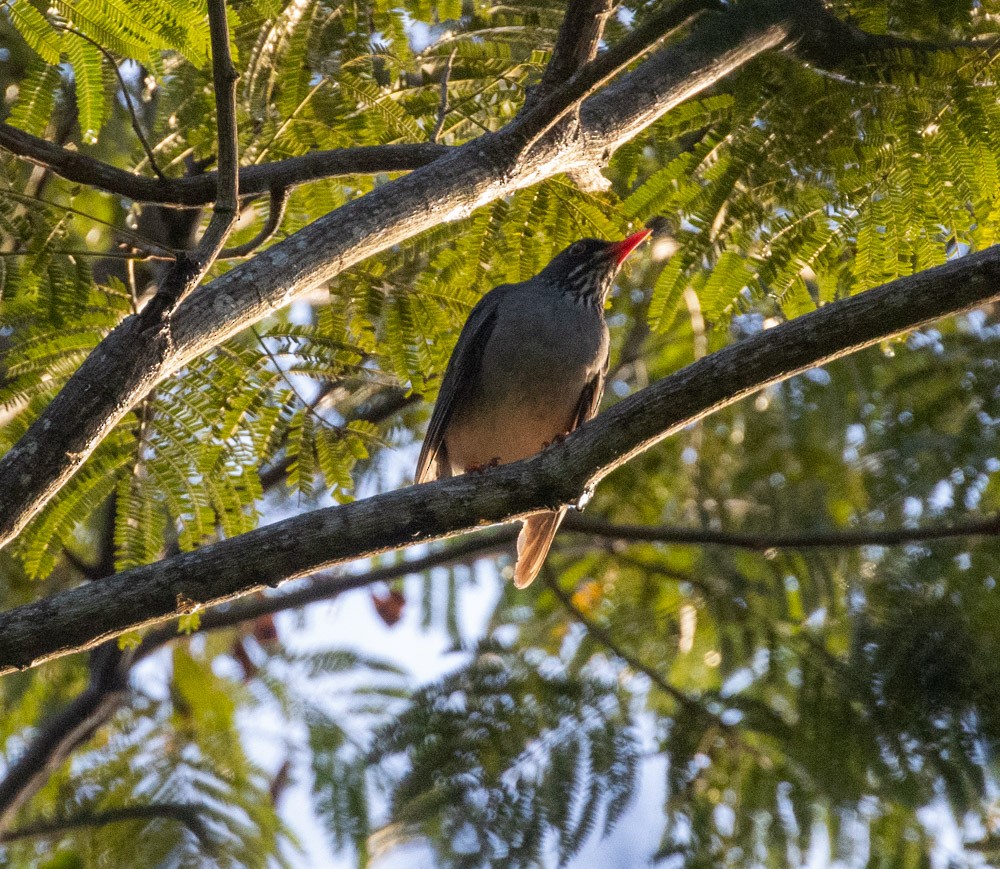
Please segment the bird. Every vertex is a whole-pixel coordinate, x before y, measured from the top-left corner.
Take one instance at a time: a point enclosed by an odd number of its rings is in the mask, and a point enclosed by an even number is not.
[[[486,293],[471,311],[449,359],[418,459],[414,479],[417,484],[532,457],[596,415],[606,384],[610,339],[603,311],[615,277],[628,255],[653,233],[645,228],[616,243],[592,238],[579,239],[557,254],[538,274],[523,282],[499,285]],[[535,513],[525,519],[518,537],[514,582],[517,589],[528,587],[541,568],[566,511],[562,509]]]

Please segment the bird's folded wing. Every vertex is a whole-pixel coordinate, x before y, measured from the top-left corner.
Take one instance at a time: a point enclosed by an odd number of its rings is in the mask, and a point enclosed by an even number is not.
[[[451,476],[444,443],[444,435],[449,421],[457,403],[478,380],[481,368],[483,352],[495,326],[502,287],[498,287],[483,297],[473,310],[461,333],[458,341],[449,361],[420,453],[414,478],[417,483]]]
[[[608,368],[608,363],[606,359],[603,367],[586,385],[582,391],[572,425],[571,430],[574,430],[587,421],[596,416],[603,396]]]

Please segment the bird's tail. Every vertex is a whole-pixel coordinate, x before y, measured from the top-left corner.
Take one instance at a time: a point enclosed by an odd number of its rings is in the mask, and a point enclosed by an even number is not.
[[[557,531],[566,513],[566,508],[557,511],[538,513],[528,517],[524,522],[517,541],[517,559],[514,575],[514,584],[519,590],[527,587],[534,579],[543,565]]]

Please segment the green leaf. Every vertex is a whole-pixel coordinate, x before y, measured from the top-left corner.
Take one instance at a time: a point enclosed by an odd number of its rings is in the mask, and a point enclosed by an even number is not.
[[[66,46],[67,55],[73,66],[73,70],[78,110],[78,117],[83,141],[88,144],[94,144],[104,123],[106,112],[102,71],[102,55],[94,45],[80,38],[67,39]]]
[[[31,4],[30,0],[15,0],[6,7],[14,25],[24,40],[45,63],[55,65],[60,62],[63,43],[62,34],[54,28],[42,14]]]
[[[60,73],[58,67],[35,62],[31,64],[26,75],[19,84],[18,97],[9,117],[9,124],[37,136],[43,136],[54,108],[56,91],[60,82]]]

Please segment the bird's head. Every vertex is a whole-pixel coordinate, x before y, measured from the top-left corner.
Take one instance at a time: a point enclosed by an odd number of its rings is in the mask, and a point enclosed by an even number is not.
[[[651,230],[645,229],[617,242],[611,242],[590,238],[586,238],[575,242],[557,255],[542,271],[539,275],[544,281],[579,303],[602,309],[615,276],[628,255],[651,234]]]

